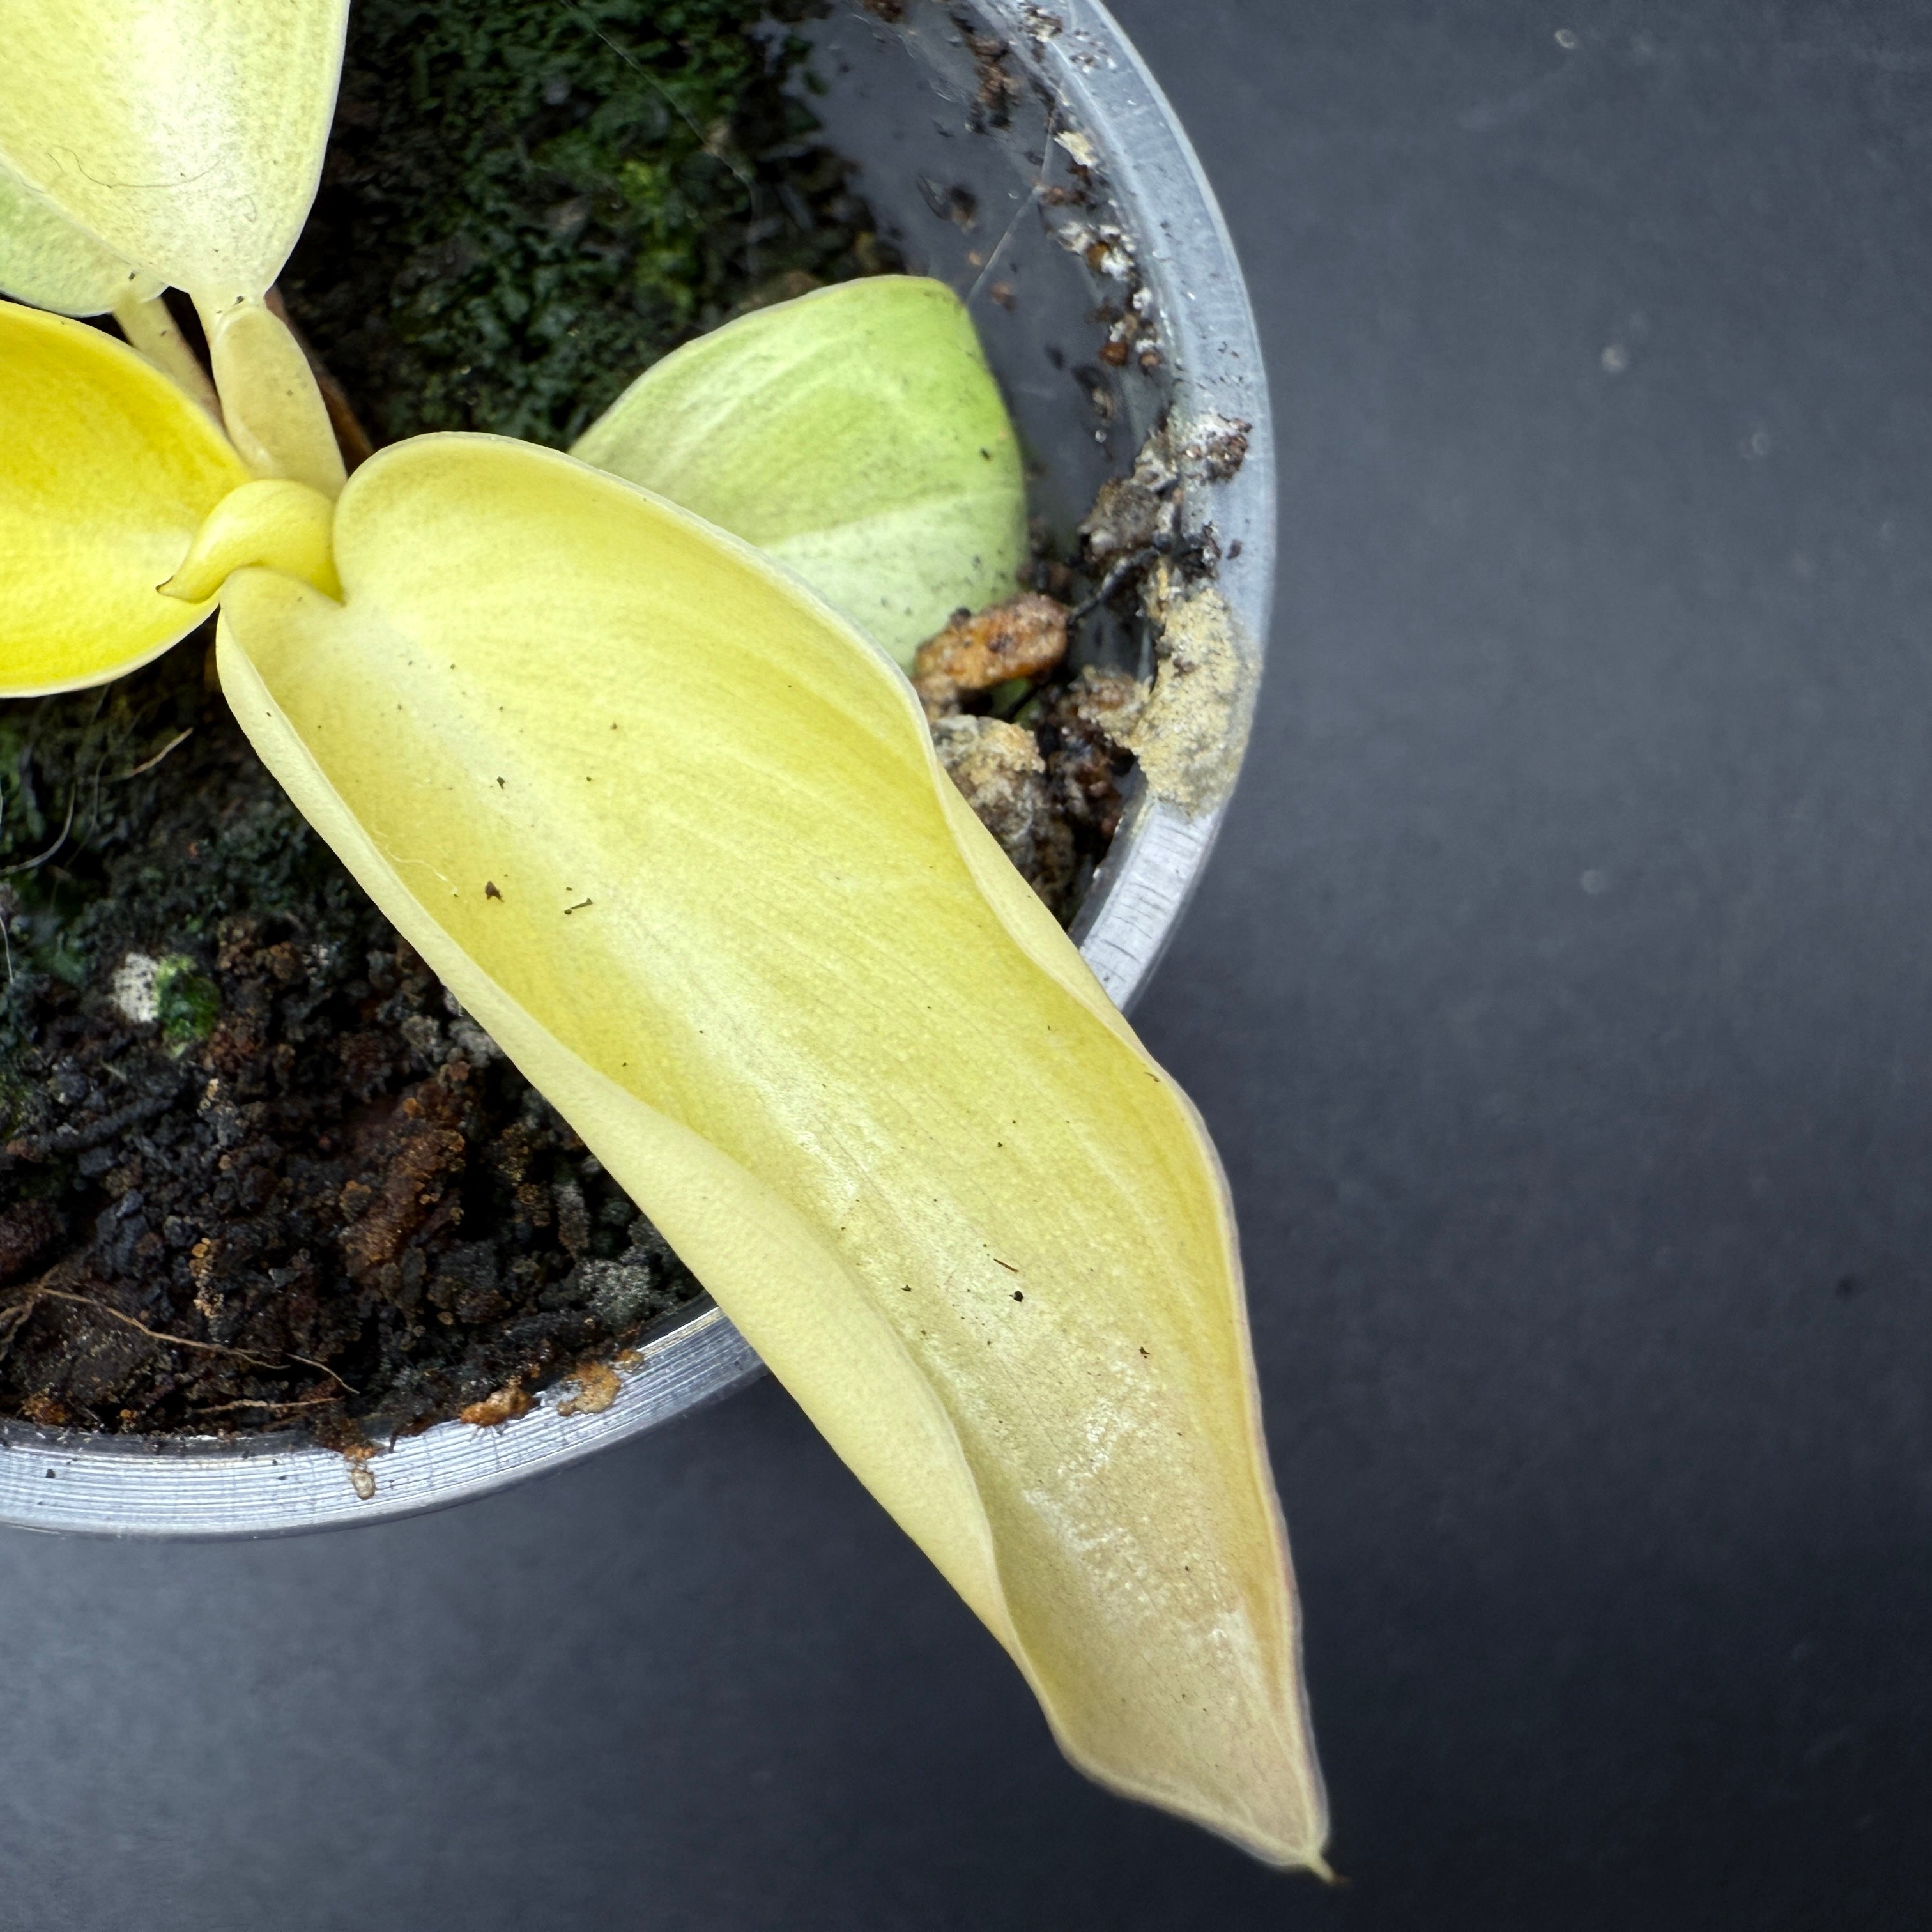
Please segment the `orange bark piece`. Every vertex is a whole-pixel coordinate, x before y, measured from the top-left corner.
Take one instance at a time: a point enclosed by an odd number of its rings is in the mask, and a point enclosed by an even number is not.
[[[1013,679],[1037,677],[1058,664],[1066,652],[1068,610],[1056,600],[1039,592],[1027,592],[1002,604],[954,618],[944,631],[919,647],[912,678],[929,717],[936,718],[956,712],[962,694],[985,691]]]

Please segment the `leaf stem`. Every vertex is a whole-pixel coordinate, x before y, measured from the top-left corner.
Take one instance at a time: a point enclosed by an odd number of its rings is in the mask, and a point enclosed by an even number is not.
[[[130,344],[218,422],[221,417],[220,405],[214,385],[167,308],[164,296],[147,298],[126,298],[116,306],[112,314]]]
[[[221,306],[200,305],[225,424],[237,450],[258,478],[302,483],[333,501],[344,487],[347,473],[328,410],[307,358],[284,321],[260,299]]]

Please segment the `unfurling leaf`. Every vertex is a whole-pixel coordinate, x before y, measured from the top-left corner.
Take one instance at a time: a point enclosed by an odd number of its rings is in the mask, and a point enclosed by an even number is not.
[[[134,350],[86,324],[2,302],[0,306],[0,696],[18,698],[101,682],[151,658],[207,616],[212,602],[184,603],[157,590],[181,565],[203,519],[248,473],[208,415]]]
[[[680,348],[646,371],[578,442],[574,454],[667,497],[778,557],[910,668],[914,651],[962,607],[974,609],[1011,597],[1027,547],[1024,476],[1012,425],[964,308],[942,283],[897,276],[857,280],[748,314]]]
[[[1198,1119],[940,772],[910,688],[849,625],[761,555],[680,509],[558,454],[484,437],[443,436],[382,452],[349,482],[334,523],[340,604],[282,574],[243,570],[225,592],[219,654],[224,691],[267,764],[388,915],[664,1232],[833,1444],[1011,1652],[1071,1757],[1103,1782],[1196,1819],[1274,1861],[1318,1863],[1323,1810],[1303,1712],[1287,1554],[1260,1434],[1234,1236],[1220,1167]]]
[[[115,255],[214,308],[262,295],[293,248],[314,194],[334,106],[348,0],[7,0],[0,60],[0,160]]]

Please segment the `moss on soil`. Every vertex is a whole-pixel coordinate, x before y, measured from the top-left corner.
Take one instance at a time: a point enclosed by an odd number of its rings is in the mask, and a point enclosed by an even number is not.
[[[484,429],[560,446],[572,440],[634,376],[673,346],[745,308],[888,265],[842,163],[814,141],[813,117],[794,90],[806,47],[787,27],[820,10],[805,0],[497,0],[458,7],[412,0],[356,0],[335,133],[315,212],[283,283],[290,309],[383,440],[430,430]]]

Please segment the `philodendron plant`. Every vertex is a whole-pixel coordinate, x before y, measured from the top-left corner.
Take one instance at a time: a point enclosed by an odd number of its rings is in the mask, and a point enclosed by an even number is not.
[[[260,757],[385,913],[659,1227],[838,1450],[1009,1651],[1072,1760],[1106,1784],[1197,1820],[1271,1861],[1319,1866],[1324,1819],[1304,1717],[1287,1550],[1262,1441],[1227,1190],[1201,1123],[940,769],[902,664],[952,609],[1010,595],[1024,538],[1023,490],[1012,430],[962,307],[938,284],[897,278],[848,285],[742,318],[653,367],[568,455],[487,435],[434,435],[384,448],[348,478],[303,352],[266,300],[314,194],[340,64],[346,0],[10,0],[1,92],[0,364],[0,695],[28,696],[104,682],[166,650],[216,609],[220,686]],[[162,289],[184,291],[205,325],[213,382],[171,321]],[[76,318],[110,313],[126,340]]]

